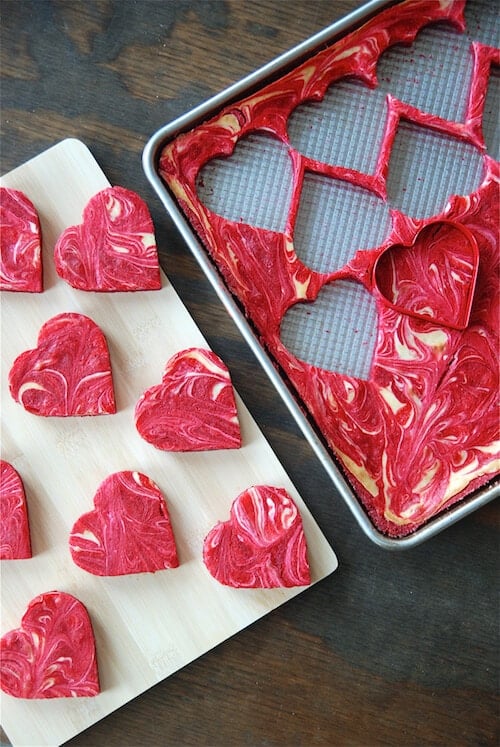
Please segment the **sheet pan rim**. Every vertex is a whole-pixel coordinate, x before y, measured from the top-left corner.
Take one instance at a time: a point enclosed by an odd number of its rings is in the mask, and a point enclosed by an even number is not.
[[[262,84],[273,75],[279,74],[288,65],[325,43],[332,43],[337,36],[352,30],[370,17],[373,13],[395,4],[392,0],[371,0],[358,9],[340,19],[191,110],[161,127],[149,138],[143,150],[142,163],[146,177],[232,319],[290,412],[292,416],[365,535],[380,548],[392,551],[412,548],[433,537],[463,518],[500,496],[500,479],[488,483],[430,520],[410,534],[400,537],[391,537],[378,530],[374,525],[337,465],[333,456],[322,442],[283,379],[279,374],[272,359],[260,343],[252,327],[238,306],[205,248],[180,209],[167,186],[159,176],[157,167],[161,151],[168,143],[187,129],[192,129],[202,121],[210,118],[236,98],[243,98],[252,86]]]

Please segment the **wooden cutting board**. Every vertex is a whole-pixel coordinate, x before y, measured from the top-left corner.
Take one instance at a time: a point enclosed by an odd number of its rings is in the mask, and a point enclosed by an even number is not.
[[[102,692],[95,698],[24,700],[1,694],[2,724],[13,745],[59,745],[305,589],[239,590],[222,586],[210,576],[202,561],[203,538],[217,521],[227,519],[233,498],[254,483],[285,487],[299,505],[307,538],[313,583],[336,569],[337,558],[242,401],[236,397],[244,446],[239,450],[175,454],[161,452],[141,439],[134,427],[134,405],[145,388],[160,382],[165,363],[176,351],[192,346],[209,347],[164,274],[161,291],[132,293],[101,294],[76,291],[57,277],[51,256],[56,239],[67,226],[79,223],[85,203],[97,192],[110,184],[84,143],[69,138],[3,177],[0,184],[24,191],[38,209],[43,231],[44,289],[43,294],[1,293],[1,358],[2,458],[12,463],[24,480],[30,516],[33,559],[1,562],[1,634],[18,626],[29,601],[40,593],[56,589],[73,594],[87,606],[94,627]],[[112,472],[131,469],[144,472],[158,484],[167,501],[177,543],[181,567],[156,573],[106,578],[94,577],[72,563],[67,538],[76,518],[93,508],[93,497],[98,484]],[[35,347],[40,326],[55,314],[71,311],[88,315],[101,327],[109,343],[118,411],[116,415],[80,418],[43,418],[30,415],[8,395],[7,376],[13,361],[22,351]]]

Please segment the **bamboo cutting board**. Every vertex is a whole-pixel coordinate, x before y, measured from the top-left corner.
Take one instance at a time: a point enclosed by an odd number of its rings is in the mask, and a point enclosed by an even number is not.
[[[232,499],[252,484],[269,484],[286,488],[300,508],[307,540],[313,583],[328,575],[337,568],[337,558],[242,401],[236,397],[244,447],[239,450],[176,454],[161,452],[141,439],[134,427],[134,405],[145,388],[160,382],[165,363],[177,351],[192,346],[209,347],[163,272],[161,292],[100,294],[77,291],[58,278],[51,259],[55,241],[67,226],[79,223],[84,205],[97,192],[110,184],[84,143],[69,138],[3,177],[0,184],[23,191],[37,207],[42,224],[45,291],[41,294],[1,293],[1,354],[2,458],[12,463],[24,480],[28,503],[33,554],[32,559],[1,562],[1,634],[18,626],[29,601],[40,593],[57,589],[74,595],[87,607],[94,627],[102,692],[97,697],[26,701],[1,694],[2,724],[13,745],[55,745],[65,741],[305,589],[240,590],[223,587],[209,575],[202,562],[202,541],[215,522],[228,519]],[[156,573],[106,578],[92,576],[72,563],[67,538],[76,518],[93,508],[94,491],[105,477],[118,470],[139,470],[155,480],[166,499],[176,537],[180,567]],[[79,418],[43,418],[30,415],[8,395],[7,376],[13,361],[23,351],[35,347],[39,328],[53,315],[69,311],[87,314],[102,328],[109,345],[118,411],[116,415]]]

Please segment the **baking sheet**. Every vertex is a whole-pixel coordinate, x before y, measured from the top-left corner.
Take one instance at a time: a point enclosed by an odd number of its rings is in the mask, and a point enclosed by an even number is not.
[[[300,508],[307,540],[313,583],[325,577],[337,568],[336,556],[240,398],[236,397],[243,441],[241,450],[177,454],[162,452],[143,441],[134,428],[133,409],[144,389],[159,382],[166,362],[176,351],[192,346],[209,347],[163,272],[161,291],[105,294],[78,292],[56,276],[51,254],[57,237],[67,226],[80,223],[83,206],[94,193],[110,185],[85,144],[69,138],[3,177],[0,184],[22,190],[33,201],[42,221],[45,291],[41,294],[1,293],[2,372],[1,377],[2,430],[2,457],[17,469],[25,482],[32,538],[33,559],[1,562],[1,634],[18,626],[29,601],[38,594],[55,589],[73,594],[86,605],[94,625],[102,693],[94,698],[23,700],[1,694],[2,725],[13,745],[59,745],[304,589],[236,590],[221,586],[209,575],[202,562],[202,541],[215,522],[228,518],[231,501],[252,483],[285,486]],[[35,346],[39,327],[54,314],[71,311],[88,315],[101,327],[109,343],[118,411],[116,415],[80,418],[42,418],[29,414],[9,396],[6,378],[16,355]],[[177,543],[180,567],[156,573],[109,578],[94,577],[72,563],[67,540],[75,519],[91,508],[96,487],[112,472],[129,469],[141,471],[156,481],[166,498]]]
[[[490,3],[479,0],[467,4],[466,19],[471,32],[461,35],[437,25],[420,33],[415,47],[395,46],[383,56],[378,89],[372,91],[349,79],[336,86],[336,100],[325,100],[297,108],[292,116],[304,120],[288,128],[293,145],[309,156],[336,163],[325,156],[325,149],[341,151],[347,159],[344,165],[370,171],[381,122],[377,114],[394,82],[397,95],[444,118],[458,117],[464,110],[470,83],[470,33],[488,45],[498,43],[498,18]],[[468,194],[477,184],[484,164],[470,144],[458,142],[443,150],[435,133],[429,134],[403,122],[391,156],[391,178],[388,183],[389,205],[355,188],[343,192],[337,183],[332,196],[332,180],[314,174],[306,192],[309,196],[304,222],[294,227],[298,254],[307,265],[322,273],[333,267],[329,246],[340,252],[338,237],[344,239],[348,252],[353,250],[348,236],[360,228],[362,235],[359,246],[373,246],[382,241],[390,222],[391,205],[418,217],[435,214],[452,191]],[[401,549],[419,544],[498,495],[498,481],[480,489],[405,538],[389,538],[377,531],[367,518],[314,427],[290,392],[232,297],[189,223],[155,171],[162,148],[179,134],[216,115],[228,104],[253,92],[303,58],[305,50],[316,50],[319,42],[319,34],[196,109],[156,132],[144,150],[145,172],[202,267],[286,403],[366,534],[385,549]],[[230,159],[217,159],[204,166],[196,188],[205,205],[220,215],[274,231],[284,230],[290,196],[286,189],[279,190],[279,185],[287,181],[285,145],[260,133],[247,135],[238,145]],[[334,358],[336,370],[363,378],[369,368],[374,339],[363,340],[361,345],[347,345],[345,337],[332,335],[327,346],[319,345],[317,332],[321,326],[315,313],[316,329],[305,329],[303,313],[299,324],[294,324],[293,314],[288,314],[282,327],[282,339],[297,357],[328,368]],[[485,107],[483,128],[488,151],[498,158],[498,77],[493,73]],[[375,3],[370,3],[320,34],[322,44],[334,39],[375,10]],[[323,117],[330,120],[329,137],[320,138],[312,124],[319,108]],[[368,304],[363,310],[363,326],[367,329],[373,328],[375,310]],[[436,79],[434,87],[416,86],[426,67]],[[405,174],[415,172],[416,189],[408,189]],[[354,202],[363,226],[352,220]],[[352,286],[346,287],[346,307],[350,307]],[[422,178],[430,167],[437,177],[432,180]],[[332,257],[341,267],[346,256]],[[431,156],[427,162],[421,158],[423,149]],[[264,192],[270,199],[255,199]],[[336,241],[329,234],[334,224]],[[415,99],[415,91],[425,99]],[[378,3],[378,10],[389,3]]]

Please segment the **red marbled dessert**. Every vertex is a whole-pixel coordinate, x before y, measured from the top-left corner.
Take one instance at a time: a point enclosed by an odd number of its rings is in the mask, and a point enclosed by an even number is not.
[[[144,392],[135,408],[135,421],[137,429],[142,438],[161,450],[181,452],[240,448],[241,436],[234,394],[229,372],[222,360],[211,351],[198,348],[188,348],[177,353],[167,361],[161,384],[155,385]]]
[[[174,536],[167,507],[158,486],[146,475],[133,471],[122,471],[109,476],[100,485],[94,498],[94,510],[83,515],[75,522],[70,535],[69,544],[73,561],[89,573],[100,576],[114,576],[157,571],[179,566]]]
[[[41,327],[36,348],[22,353],[14,361],[9,374],[9,386],[12,397],[31,413],[42,416],[77,416],[111,414],[116,412],[110,360],[106,339],[99,327],[89,317],[75,313],[64,313],[51,318]]]
[[[54,259],[57,273],[74,288],[86,291],[112,292],[123,291],[155,290],[161,288],[161,281],[153,223],[146,203],[134,192],[121,187],[109,187],[95,194],[84,208],[82,224],[67,228],[58,239],[54,251]]]
[[[500,469],[498,442],[498,305],[499,163],[486,153],[482,124],[490,67],[500,62],[499,50],[476,41],[471,45],[471,82],[463,116],[458,122],[421,109],[390,94],[385,99],[386,120],[374,169],[369,173],[305,156],[291,145],[288,129],[289,116],[304,103],[322,101],[330,85],[353,77],[372,90],[378,86],[376,71],[380,55],[394,44],[411,44],[425,24],[448,22],[460,33],[465,28],[462,0],[408,0],[384,11],[361,27],[245,100],[229,105],[212,119],[175,138],[162,152],[158,169],[225,278],[228,288],[241,302],[257,333],[306,407],[375,526],[388,536],[405,536],[492,479]],[[348,263],[330,272],[316,272],[301,261],[294,244],[294,229],[306,172],[366,190],[374,199],[387,200],[387,184],[396,135],[404,122],[451,143],[465,143],[484,162],[480,186],[470,195],[449,195],[443,210],[427,218],[413,218],[396,209],[391,210],[391,226],[382,244],[366,249],[354,245]],[[363,288],[375,300],[378,316],[377,337],[369,373],[365,379],[314,365],[291,353],[279,335],[285,314],[298,303],[314,303],[323,288],[346,280]],[[231,156],[242,139],[262,133],[287,147],[293,184],[285,229],[271,230],[219,215],[204,204],[197,189],[201,171],[212,159]]]
[[[29,523],[25,493],[22,479],[13,466],[4,460],[0,460],[0,560],[15,559],[24,559],[32,557]]]
[[[212,576],[222,584],[238,588],[268,588],[301,586],[310,584],[311,580],[307,554],[307,546],[300,514],[294,502],[285,489],[264,485],[250,487],[239,495],[232,504],[229,520],[217,524],[205,538],[203,553],[204,563]]]
[[[16,698],[39,699],[95,696],[100,692],[94,635],[91,622],[87,610],[79,600],[66,592],[52,591],[38,596],[31,601],[22,619],[20,627],[6,633],[0,640],[0,687],[6,693]]]
[[[30,199],[22,191],[0,186],[0,290],[37,293],[42,292],[43,288],[40,221],[36,209]]]

